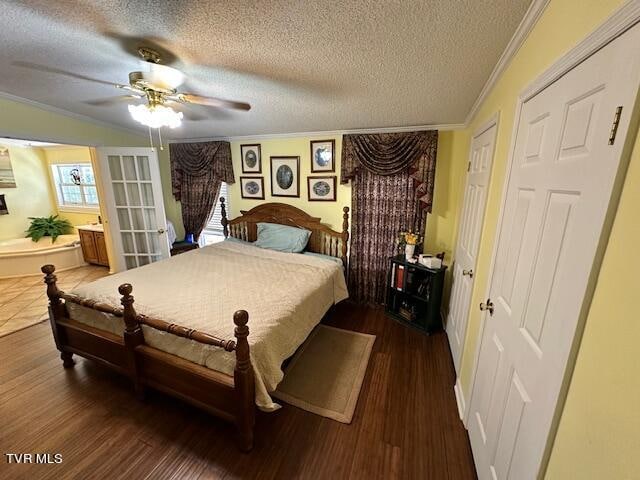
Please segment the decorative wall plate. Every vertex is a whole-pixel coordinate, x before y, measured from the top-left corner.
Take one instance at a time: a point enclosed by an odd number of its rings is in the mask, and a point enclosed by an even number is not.
[[[244,199],[264,199],[264,177],[242,176],[240,177],[241,191],[241,197]]]
[[[336,201],[337,176],[312,176],[307,177],[308,183],[308,201]]]

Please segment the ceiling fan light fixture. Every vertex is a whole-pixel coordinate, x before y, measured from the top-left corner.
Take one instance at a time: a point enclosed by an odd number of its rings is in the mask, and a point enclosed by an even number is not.
[[[152,128],[159,128],[164,127],[175,128],[180,126],[182,122],[183,114],[182,112],[177,112],[170,107],[163,105],[143,105],[129,105],[128,109],[133,119],[146,126]]]

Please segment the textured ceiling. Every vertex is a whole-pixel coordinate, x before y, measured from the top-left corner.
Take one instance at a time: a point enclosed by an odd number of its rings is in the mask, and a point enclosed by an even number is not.
[[[248,112],[235,112],[204,107],[188,107],[207,119],[185,122],[181,128],[166,132],[171,138],[187,138],[462,123],[529,5],[530,0],[435,0],[413,1],[338,0],[190,1],[60,1],[3,1],[0,22],[0,91],[129,128],[140,128],[130,118],[125,104],[107,107],[89,106],[82,101],[121,94],[112,87],[17,66],[14,62],[28,62],[119,83],[127,83],[127,72],[140,69],[140,61],[126,50],[141,43],[160,45],[177,58],[172,65],[187,73],[188,79],[181,89],[196,93],[249,102],[253,108]]]

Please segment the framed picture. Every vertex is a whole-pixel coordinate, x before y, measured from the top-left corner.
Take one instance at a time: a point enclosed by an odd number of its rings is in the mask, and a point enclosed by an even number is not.
[[[242,163],[242,173],[262,173],[261,166],[262,163],[261,158],[261,144],[244,144],[240,146],[241,151]]]
[[[265,198],[264,193],[264,177],[240,176],[241,190],[241,197],[244,199],[259,199],[263,200]]]
[[[299,197],[299,186],[300,182],[299,177],[299,166],[300,156],[270,156],[271,168],[271,192],[272,196],[281,197]]]
[[[314,177],[307,177],[308,183],[308,201],[336,201],[336,194],[337,176],[316,176]]]
[[[0,146],[0,188],[16,188],[14,173],[12,167],[8,148]]]
[[[335,140],[319,140],[310,142],[311,148],[311,173],[326,172],[334,172],[335,170],[334,154],[335,150]]]

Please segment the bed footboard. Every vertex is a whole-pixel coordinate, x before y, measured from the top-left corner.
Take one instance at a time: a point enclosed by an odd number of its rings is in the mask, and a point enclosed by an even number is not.
[[[248,314],[244,309],[235,312],[233,320],[235,324],[235,341],[222,339],[191,329],[136,313],[132,293],[133,285],[125,284],[119,286],[122,308],[116,307],[66,293],[58,289],[54,265],[44,265],[41,269],[45,276],[49,301],[49,316],[56,347],[61,353],[64,368],[70,368],[74,366],[73,353],[105,365],[129,377],[139,398],[143,398],[147,386],[175,396],[226,420],[234,422],[237,428],[240,450],[247,451],[252,449],[255,418],[255,396],[254,373],[250,358]],[[149,346],[145,342],[142,324],[174,335],[235,352],[236,360],[233,377],[213,370]],[[67,301],[86,307],[123,318],[126,327],[122,337],[94,328],[71,319],[66,308]]]

